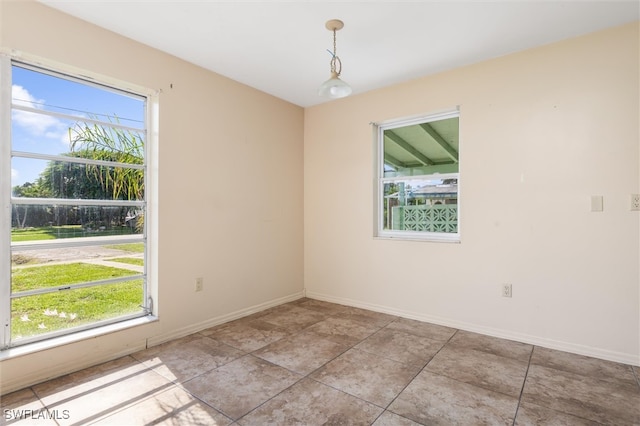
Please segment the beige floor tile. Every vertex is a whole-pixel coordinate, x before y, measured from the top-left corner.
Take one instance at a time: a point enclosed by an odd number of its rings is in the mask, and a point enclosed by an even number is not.
[[[305,297],[301,297],[301,298],[286,303],[286,305],[298,305],[307,301],[314,300],[316,299],[313,299]]]
[[[148,367],[172,381],[183,382],[227,363],[244,355],[244,352],[212,339],[198,334],[183,337],[133,354],[132,357],[143,363]]]
[[[16,409],[22,408],[27,409],[38,409],[43,407],[35,393],[29,388],[24,389],[0,396],[0,410],[17,408]]]
[[[396,330],[442,342],[446,342],[456,333],[456,329],[428,323],[420,321],[403,318],[398,318],[386,327],[391,330]]]
[[[421,368],[401,363],[355,349],[351,349],[312,374],[310,377],[335,388],[385,408],[404,388],[418,372]]]
[[[307,309],[317,311],[326,314],[330,315],[334,315],[347,311],[348,307],[343,305],[317,300],[311,299],[307,299],[302,302],[297,304],[297,306]]]
[[[248,322],[259,320],[263,317],[269,315],[278,313],[278,314],[287,312],[297,307],[301,303],[302,299],[283,304],[278,305],[259,311],[255,312],[251,314],[229,322],[221,324],[212,328],[221,328],[229,325],[233,325],[237,323]]]
[[[183,385],[191,394],[200,399],[232,419],[236,420],[290,386],[300,380],[302,376],[251,355],[247,355],[241,358],[231,362],[185,383]]]
[[[557,425],[580,426],[600,424],[621,426],[640,425],[640,368],[528,345],[372,311],[310,299],[302,298],[124,357],[0,397],[0,409],[23,409],[40,416],[35,424],[33,418],[9,419],[0,416],[0,426],[88,424],[140,425],[145,424],[187,425],[353,425],[397,426],[434,425]]]
[[[75,392],[90,391],[95,388],[112,383],[122,378],[137,374],[138,372],[148,369],[136,360],[129,356],[125,356],[120,358],[53,379],[36,385],[32,387],[37,396],[41,398],[46,397],[51,393],[57,393],[59,396],[62,391],[70,390],[69,395],[73,395]]]
[[[389,407],[387,410],[426,425],[512,425],[519,399],[464,383],[441,376],[423,370],[409,385]]]
[[[302,375],[307,375],[347,350],[348,346],[343,345],[321,338],[314,334],[304,332],[279,341],[261,349],[253,353],[253,355],[268,361]]]
[[[637,384],[617,383],[536,365],[530,365],[522,397],[523,403],[530,403],[601,423],[620,426],[640,424],[640,391]]]
[[[86,424],[104,418],[118,411],[133,405],[153,395],[158,394],[175,385],[170,381],[129,357],[125,357],[114,361],[40,384],[33,387],[36,394],[48,409],[67,410],[69,414],[68,418],[58,421],[60,425],[73,424]]]
[[[352,346],[358,343],[371,335],[381,328],[373,325],[359,323],[350,319],[342,318],[330,317],[307,328],[305,332],[313,333],[324,339],[330,340],[336,343]]]
[[[57,424],[54,418],[63,417],[67,414],[59,410],[50,412],[46,410],[42,403],[30,388],[26,388],[21,390],[0,396],[0,425],[15,425],[19,426],[24,425],[30,425],[35,423],[45,426],[54,426]]]
[[[388,411],[385,411],[373,424],[372,426],[420,426],[420,424],[415,422],[411,420]]]
[[[539,347],[535,347],[531,360],[532,364],[592,377],[617,383],[637,384],[636,378],[631,366],[613,362],[580,355]]]
[[[277,326],[289,332],[298,332],[310,326],[327,318],[329,316],[320,312],[302,308],[297,306],[290,306],[282,310],[275,310],[271,313],[261,317],[260,320]]]
[[[395,316],[353,307],[347,307],[346,310],[336,315],[336,317],[345,318],[367,325],[371,325],[379,327],[383,327],[398,318]]]
[[[112,425],[116,426],[131,425],[162,425],[217,426],[228,425],[233,421],[201,401],[195,398],[178,386],[174,386],[164,392],[154,395],[131,406],[121,410],[95,423],[97,425]]]
[[[494,337],[479,334],[460,330],[450,340],[449,345],[459,348],[477,350],[504,357],[511,358],[525,362],[529,362],[533,348],[532,345],[522,343]]]
[[[480,351],[463,349],[447,345],[429,362],[425,369],[430,372],[448,377],[452,379],[515,397],[519,397],[526,376],[528,363],[524,361],[520,361],[495,355]]]
[[[293,309],[298,308],[301,303],[304,303],[305,300],[310,300],[310,299],[295,301],[278,305],[267,309],[255,314],[263,314],[265,315],[275,313],[282,313],[287,312]]]
[[[543,407],[528,403],[521,403],[518,409],[515,425],[518,426],[598,426],[598,423],[585,419]]]
[[[240,426],[269,425],[302,425],[306,426],[323,425],[370,425],[381,413],[382,409],[338,390],[309,379],[304,379],[238,421]]]
[[[425,366],[438,351],[443,347],[443,343],[427,338],[406,333],[402,331],[384,328],[357,345],[356,348],[363,351],[379,355],[402,363],[416,366],[421,368]]]
[[[278,326],[259,320],[249,321],[237,321],[230,325],[208,329],[200,332],[200,334],[207,336],[233,347],[246,352],[251,352],[291,335],[291,333],[282,329]]]

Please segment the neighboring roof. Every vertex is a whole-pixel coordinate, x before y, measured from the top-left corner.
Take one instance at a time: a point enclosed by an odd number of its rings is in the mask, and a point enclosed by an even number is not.
[[[445,185],[429,185],[417,188],[413,188],[407,191],[407,197],[420,198],[442,198],[448,196],[457,196],[458,192],[457,187],[459,186],[456,184],[449,184]],[[385,198],[399,198],[399,192],[398,192],[385,196]]]

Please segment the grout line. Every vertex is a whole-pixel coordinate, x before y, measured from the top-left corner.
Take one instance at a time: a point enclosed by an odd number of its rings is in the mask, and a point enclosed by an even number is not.
[[[420,374],[425,370],[428,365],[452,339],[459,331],[457,328],[455,331],[445,343],[442,346],[425,364],[422,368],[418,370],[418,371],[398,393],[384,409],[383,413],[386,412],[393,403],[407,388],[416,378]],[[391,412],[396,415],[398,414]],[[403,417],[405,416],[400,416]]]
[[[305,375],[301,375],[301,378],[290,386],[273,396],[244,415],[235,421],[240,420],[268,402],[277,397],[302,381],[306,379],[313,381],[323,386],[326,386],[341,393],[357,399],[371,405],[376,406],[382,409],[381,413],[374,420],[374,422],[387,411],[386,407],[380,406],[357,396],[352,395],[345,391],[311,377],[316,372],[346,353],[354,349],[359,344],[384,329],[390,324],[397,320],[397,318],[382,326],[379,326],[377,330],[354,343],[346,344],[341,344],[345,349],[315,369]],[[283,339],[292,337],[294,335],[303,333],[309,328],[318,323],[324,321],[329,318],[340,318],[340,312],[327,312],[319,310],[304,308],[316,312],[325,314],[326,318],[300,330],[292,335],[284,337]],[[255,357],[287,370],[295,374],[301,374],[287,368],[256,356],[251,353]],[[410,383],[422,369],[420,369],[409,382]],[[317,338],[322,338],[319,334]],[[363,353],[369,353],[365,351]],[[401,390],[398,395],[402,392]]]
[[[322,385],[328,386],[337,391],[356,398],[356,397],[310,377],[310,376],[323,367],[353,348],[357,343],[352,345],[344,344],[340,344],[346,348],[341,352],[324,363],[322,365],[306,374],[301,374],[286,367],[275,363],[254,354],[256,352],[270,345],[303,333],[309,328],[329,318],[335,317],[336,313],[327,312],[325,311],[306,308],[299,306],[298,307],[320,314],[326,315],[326,317],[318,321],[303,328],[255,350],[247,354],[262,361],[266,362],[300,376],[299,380],[293,383],[292,384],[257,406],[237,419],[233,419],[235,423],[261,407],[306,379],[311,380]],[[280,326],[273,324],[280,328]],[[299,303],[295,303],[297,306]]]
[[[271,401],[298,384],[307,378],[307,376],[301,374],[267,360],[261,358],[257,356],[252,354],[247,354],[261,361],[267,362],[277,367],[282,368],[292,373],[300,376],[300,378],[289,386],[274,395],[252,409],[238,418],[234,419],[230,416],[226,416],[233,419],[233,424],[237,424],[237,422]]]
[[[535,345],[532,345],[532,348],[529,357],[527,367],[524,378],[519,397],[518,398],[518,402],[514,416],[512,424],[512,426],[515,426],[515,424],[520,407],[524,390],[528,377],[528,375],[534,350],[535,350]]]
[[[630,367],[638,385],[640,388],[640,377],[637,373],[635,368],[632,366],[630,366]],[[640,369],[638,370],[639,372],[640,370]]]

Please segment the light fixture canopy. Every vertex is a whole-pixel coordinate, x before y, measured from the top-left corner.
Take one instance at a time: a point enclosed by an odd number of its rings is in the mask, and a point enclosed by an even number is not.
[[[330,67],[331,77],[320,86],[318,92],[320,96],[336,99],[348,96],[352,93],[351,86],[339,78],[342,70],[342,66],[341,61],[336,53],[336,32],[344,27],[344,24],[341,20],[333,19],[326,22],[325,27],[329,30],[333,32],[333,49],[332,58],[330,62]]]

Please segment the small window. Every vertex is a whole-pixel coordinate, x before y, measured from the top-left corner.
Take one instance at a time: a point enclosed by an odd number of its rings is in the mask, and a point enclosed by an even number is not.
[[[2,235],[0,287],[0,314],[4,330],[0,335],[0,349],[6,348],[147,315],[152,311],[147,284],[147,179],[148,150],[147,137],[147,96],[23,63],[12,61],[3,63],[4,81],[3,94],[12,93],[2,99],[2,105],[11,113],[3,115],[0,149],[8,155],[2,157],[3,180],[0,185],[2,200]]]
[[[377,150],[376,173],[377,177],[376,200],[376,236],[388,238],[459,241],[459,111],[450,112],[410,119],[397,120],[377,125]]]

